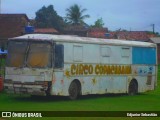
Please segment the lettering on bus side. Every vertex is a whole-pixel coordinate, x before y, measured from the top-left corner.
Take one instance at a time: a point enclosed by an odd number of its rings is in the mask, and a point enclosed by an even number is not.
[[[92,65],[84,64],[86,65],[80,64],[73,64],[71,65],[71,69],[70,71],[71,75],[89,75],[93,74],[100,75],[115,74],[130,74],[132,73],[131,66],[129,65],[102,65],[98,64],[94,66]]]

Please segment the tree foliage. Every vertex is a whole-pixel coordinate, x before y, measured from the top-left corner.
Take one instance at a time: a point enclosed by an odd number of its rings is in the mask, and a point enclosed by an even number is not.
[[[82,24],[84,23],[84,19],[91,17],[87,14],[84,15],[84,11],[85,13],[87,9],[82,9],[81,6],[80,6],[76,4],[75,4],[66,9],[66,13],[67,11],[66,15],[66,19],[69,24],[77,25]]]
[[[96,20],[94,24],[93,26],[92,24],[92,27],[101,28],[103,28],[104,24],[103,20],[104,19],[100,18]]]
[[[59,31],[61,31],[63,26],[64,26],[64,22],[62,17],[60,17],[54,9],[53,5],[50,5],[47,7],[44,6],[36,12],[36,19],[35,17],[36,23],[36,27],[41,28],[52,28],[52,27],[58,30]]]

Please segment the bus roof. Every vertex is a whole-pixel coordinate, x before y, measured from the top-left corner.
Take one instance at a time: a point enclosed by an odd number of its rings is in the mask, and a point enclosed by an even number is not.
[[[156,44],[147,42],[133,41],[129,40],[125,40],[109,39],[93,38],[85,37],[81,37],[69,35],[59,35],[43,34],[27,34],[22,36],[11,38],[10,40],[20,39],[20,40],[24,39],[22,40],[33,40],[50,41],[64,42],[79,43],[86,43],[90,44],[88,43],[95,44],[100,44],[104,45],[102,44],[114,45],[131,46],[148,47],[156,47]]]

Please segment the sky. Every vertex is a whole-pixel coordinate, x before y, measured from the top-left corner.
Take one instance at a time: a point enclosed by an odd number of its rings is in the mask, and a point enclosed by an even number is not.
[[[0,0],[1,2],[0,9],[1,13],[9,13],[7,14],[14,13],[24,13],[30,18],[35,18],[35,12],[37,11],[43,6],[53,5],[55,10],[56,10],[59,16],[65,17],[66,13],[66,9],[70,7],[72,5],[76,4],[80,5],[82,9],[85,8],[88,10],[84,13],[90,15],[90,18],[85,19],[85,22],[90,25],[93,25],[96,20],[100,18],[102,18],[104,23],[105,23],[104,27],[106,27],[110,30],[115,31],[113,30],[124,29],[134,31],[153,31],[152,26],[154,23],[155,27],[155,32],[159,32],[160,34],[160,0]]]

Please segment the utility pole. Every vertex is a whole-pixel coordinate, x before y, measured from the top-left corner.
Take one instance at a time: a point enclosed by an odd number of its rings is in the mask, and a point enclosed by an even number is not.
[[[153,34],[155,33],[155,24],[152,24]]]

